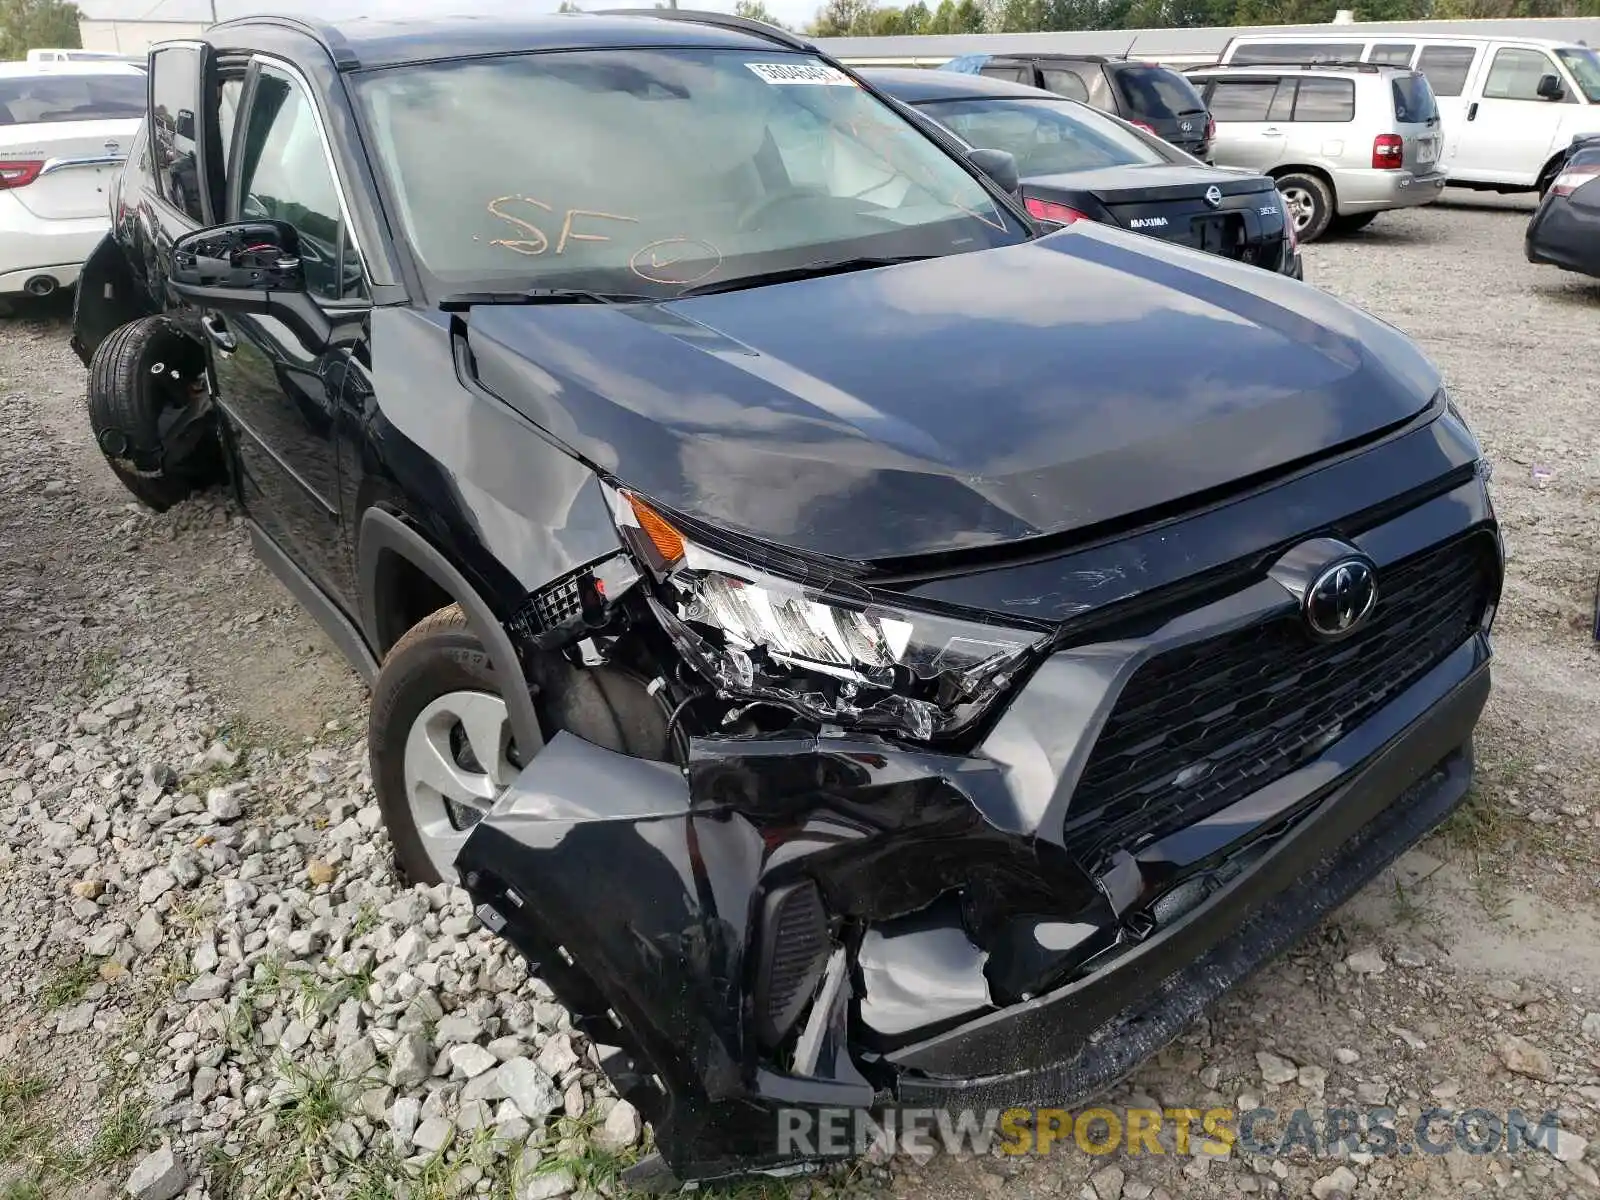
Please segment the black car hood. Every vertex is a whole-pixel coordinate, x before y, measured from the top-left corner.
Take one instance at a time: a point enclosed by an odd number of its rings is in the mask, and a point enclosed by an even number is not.
[[[1198,164],[1141,164],[1027,177],[1023,181],[1025,191],[1075,192],[1090,194],[1107,203],[1150,202],[1181,199],[1202,194],[1209,187],[1216,186],[1224,196],[1273,191],[1276,183],[1266,176],[1236,173]]]
[[[1417,414],[1439,386],[1433,366],[1396,330],[1312,288],[1209,256],[1173,251],[1152,240],[1086,223],[1019,246],[659,304],[476,307],[467,316],[470,367],[480,383],[601,471],[687,515],[784,546],[841,558],[872,560],[959,550],[1074,530],[1207,491],[1355,442]]]

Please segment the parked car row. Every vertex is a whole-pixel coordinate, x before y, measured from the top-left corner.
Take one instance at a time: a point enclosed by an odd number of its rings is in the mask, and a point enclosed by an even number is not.
[[[278,16],[233,20],[153,51],[145,128],[115,187],[115,224],[87,263],[72,322],[94,440],[134,495],[161,508],[204,486],[230,487],[257,551],[370,683],[370,775],[400,872],[413,882],[461,881],[483,926],[510,941],[563,1003],[615,1088],[652,1123],[654,1152],[625,1181],[652,1190],[851,1153],[850,1145],[795,1143],[792,1120],[906,1107],[1078,1105],[1114,1084],[1456,810],[1472,786],[1472,734],[1486,700],[1503,557],[1480,448],[1428,359],[1395,328],[1283,274],[1292,243],[1272,179],[1208,166],[1110,114],[982,76],[860,78],[787,32],[731,17],[666,11],[320,23]]]
[[[109,218],[109,190],[145,113],[148,81],[143,67],[121,62],[43,61],[0,64],[0,299],[15,294],[46,295],[76,282],[83,260],[105,232]]]

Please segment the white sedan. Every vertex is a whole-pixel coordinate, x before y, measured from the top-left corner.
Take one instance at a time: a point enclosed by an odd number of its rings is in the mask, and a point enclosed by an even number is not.
[[[0,62],[0,297],[23,293],[42,296],[75,283],[84,260],[108,228],[110,188],[128,152],[145,110],[148,78],[143,67],[119,62]]]

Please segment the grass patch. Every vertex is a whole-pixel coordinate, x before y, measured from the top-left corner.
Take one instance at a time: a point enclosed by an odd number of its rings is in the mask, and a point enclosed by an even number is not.
[[[46,1194],[38,1182],[30,1178],[20,1178],[0,1186],[0,1200],[44,1200]]]
[[[82,686],[85,693],[92,695],[109,685],[113,681],[122,656],[116,649],[109,647],[97,647],[89,651],[84,655],[82,667]]]
[[[40,1005],[46,1012],[70,1006],[82,999],[88,988],[98,977],[98,965],[85,957],[74,962],[59,964],[49,974],[40,993]]]
[[[103,1123],[90,1144],[87,1154],[89,1164],[96,1167],[104,1167],[124,1161],[147,1146],[152,1139],[148,1112],[141,1104],[125,1098]]]

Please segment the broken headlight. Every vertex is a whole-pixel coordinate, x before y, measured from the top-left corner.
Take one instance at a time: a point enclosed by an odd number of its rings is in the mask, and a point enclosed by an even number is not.
[[[882,603],[860,586],[837,578],[802,582],[724,556],[689,540],[639,499],[621,494],[614,510],[624,535],[662,582],[649,603],[663,627],[689,662],[721,691],[734,696],[777,703],[809,717],[853,727],[893,730],[920,740],[961,731],[1001,692],[1048,635]]]

